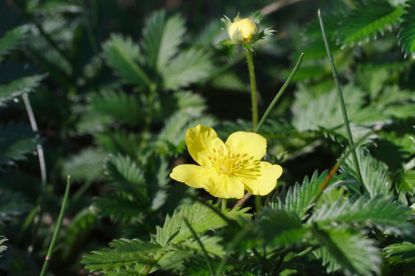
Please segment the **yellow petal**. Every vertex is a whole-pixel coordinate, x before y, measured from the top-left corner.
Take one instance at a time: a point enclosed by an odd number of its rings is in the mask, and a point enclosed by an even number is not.
[[[262,159],[265,156],[267,144],[266,139],[262,136],[258,134],[252,132],[248,132],[238,131],[230,135],[225,143],[229,150],[233,153],[247,154],[258,160]]]
[[[276,186],[277,180],[282,174],[282,167],[278,165],[273,165],[267,162],[262,161],[260,164],[260,176],[254,180],[246,178],[247,179],[242,179],[246,190],[255,195],[266,195],[270,193]]]
[[[193,159],[200,165],[209,167],[213,164],[209,157],[213,157],[219,155],[226,155],[227,151],[226,147],[221,139],[217,135],[215,131],[211,128],[201,125],[196,126],[187,130],[185,137],[186,144],[189,152]]]
[[[219,174],[215,173],[211,175],[211,176],[205,188],[205,190],[209,192],[212,195],[219,198],[235,198],[239,199],[243,197],[244,193],[244,186],[238,178],[229,176],[224,174]]]
[[[189,164],[185,164],[183,165],[179,165],[174,168],[170,175],[171,178],[179,182],[185,183],[187,185],[196,188],[203,188],[208,182],[210,178],[212,170],[195,165]]]

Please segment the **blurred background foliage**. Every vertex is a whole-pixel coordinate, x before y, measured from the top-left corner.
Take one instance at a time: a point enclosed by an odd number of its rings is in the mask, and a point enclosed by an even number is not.
[[[236,130],[250,130],[249,83],[242,49],[220,47],[219,42],[227,37],[220,19],[225,14],[232,17],[260,10],[265,14],[264,25],[276,28],[275,39],[259,43],[254,54],[260,95],[260,113],[264,111],[301,53],[305,54],[303,63],[288,91],[260,131],[268,140],[268,159],[283,164],[284,174],[275,195],[269,198],[271,209],[263,213],[253,236],[238,245],[239,254],[233,255],[226,270],[229,275],[272,273],[308,273],[339,272],[367,275],[371,272],[398,272],[413,269],[415,247],[410,236],[410,205],[415,203],[414,136],[415,69],[412,58],[415,53],[415,3],[411,0],[308,0],[212,1],[56,0],[5,0],[0,4],[0,272],[12,275],[37,275],[43,260],[59,209],[67,173],[73,180],[69,204],[50,269],[56,275],[86,275],[90,271],[129,273],[129,269],[149,273],[159,269],[185,275],[209,275],[200,250],[188,230],[171,222],[186,213],[209,216],[209,210],[200,205],[185,207],[197,197],[207,201],[209,195],[172,182],[168,176],[172,166],[191,159],[185,152],[184,135],[186,129],[199,123],[216,127],[222,137]],[[343,122],[316,15],[317,9],[321,7],[336,64],[342,81],[354,137],[358,140],[364,137],[363,148],[358,151],[365,182],[359,184],[353,166],[346,162],[335,180],[336,185],[322,196],[318,210],[312,214],[306,212],[313,202],[302,195],[314,195],[325,174],[347,146]],[[210,253],[220,259],[229,249],[217,236],[202,236]],[[224,227],[223,221],[211,220],[208,229],[196,219],[190,221],[199,234]],[[108,260],[118,259],[120,266],[104,266],[105,261],[88,252],[105,247],[111,241],[120,237],[101,253]],[[269,258],[259,258],[251,248],[260,245],[259,239],[271,245]],[[246,209],[229,211],[228,216],[242,224],[251,217]],[[126,263],[126,257],[139,259],[150,256],[147,250],[156,252],[148,262],[158,261],[158,265]],[[39,145],[45,152],[47,179],[40,178]],[[384,211],[387,218],[376,220],[376,211],[356,214],[357,210]],[[33,109],[38,131],[28,119],[27,106]],[[220,232],[222,237],[232,237],[235,225]],[[337,219],[346,226],[335,227],[329,223]],[[172,238],[170,231],[176,227],[181,234]],[[309,235],[315,239],[308,243],[299,243]],[[370,201],[353,200],[367,194]],[[390,266],[380,267],[381,259]],[[341,210],[336,213],[331,204]]]

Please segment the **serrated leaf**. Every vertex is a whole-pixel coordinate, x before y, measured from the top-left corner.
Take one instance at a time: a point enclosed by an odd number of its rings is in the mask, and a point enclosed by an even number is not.
[[[98,210],[98,214],[104,217],[108,217],[112,220],[116,222],[120,221],[123,222],[130,222],[134,220],[139,220],[143,216],[141,211],[145,210],[143,202],[141,202],[136,199],[130,197],[119,195],[107,195],[106,197],[102,197],[95,200],[94,204]]]
[[[140,50],[138,45],[133,42],[130,38],[126,38],[121,35],[117,34],[113,34],[110,39],[105,42],[103,46],[105,59],[110,67],[121,77],[128,83],[133,84],[138,86],[149,85],[150,81],[138,62],[140,58]]]
[[[348,46],[372,39],[390,29],[394,26],[400,23],[403,12],[404,11],[403,6],[397,6],[395,7],[391,5],[385,0],[360,0],[354,9],[349,12],[340,22],[340,26],[337,33],[337,37],[340,43],[345,46]]]
[[[319,175],[317,171],[309,178],[306,176],[301,184],[299,183],[295,183],[294,186],[289,188],[285,196],[283,197],[276,198],[274,202],[270,202],[273,208],[285,210],[290,213],[296,214],[302,220],[311,206],[312,208],[313,201],[316,197],[320,190],[319,188],[321,184],[327,175],[327,171]]]
[[[29,93],[33,91],[39,86],[41,81],[43,80],[45,76],[43,75],[35,75],[33,76],[25,77],[0,86],[0,104],[7,101],[11,100],[22,95],[22,94]]]
[[[25,159],[25,155],[32,153],[36,148],[38,141],[31,129],[27,126],[22,124],[9,124],[0,128],[0,165],[4,165],[9,163],[10,161],[14,161],[21,160]]]
[[[198,116],[199,114],[195,114],[184,110],[180,110],[173,114],[165,123],[165,125],[159,134],[158,137],[159,140],[165,141],[177,147],[180,143],[184,141],[185,132],[189,128],[194,126],[198,124],[209,125],[213,125],[214,121],[212,117],[202,117]]]
[[[299,131],[318,130],[322,127],[326,129],[331,129],[343,125],[343,119],[341,111],[339,107],[339,100],[336,91],[333,90],[327,93],[316,96],[303,88],[296,93],[296,99],[292,107],[292,111],[294,115],[293,124]],[[349,85],[344,87],[345,100],[350,118],[353,120],[360,111],[364,101],[364,94],[362,90],[351,85]]]
[[[142,47],[146,54],[146,60],[149,66],[153,68],[157,68],[157,63],[159,52],[160,45],[162,40],[162,36],[166,21],[165,11],[161,10],[153,13],[147,20],[146,18],[145,24],[143,30],[143,38]]]
[[[138,133],[128,132],[124,130],[119,130],[117,131],[111,130],[106,132],[96,134],[96,138],[98,145],[102,147],[107,151],[114,154],[123,154],[131,156],[136,156],[139,151],[140,147],[140,142],[142,138]]]
[[[393,233],[409,233],[413,228],[409,223],[411,212],[410,208],[403,205],[399,202],[394,202],[389,199],[380,197],[370,198],[362,197],[356,200],[349,199],[344,201],[339,200],[333,204],[325,204],[316,210],[311,217],[310,221],[316,222],[322,225],[336,225],[340,223],[349,224],[359,224],[365,226],[375,226],[383,230],[386,234]]]
[[[346,177],[353,181],[353,185],[364,185],[365,189],[372,198],[379,195],[387,197],[393,197],[392,188],[392,182],[390,178],[387,166],[384,163],[373,158],[367,150],[362,148],[357,148],[357,157],[359,165],[363,183],[360,184],[358,175],[355,169],[354,162],[351,156],[348,157],[340,169],[346,173]]]
[[[99,94],[92,99],[91,106],[91,110],[96,113],[100,114],[102,116],[111,118],[115,122],[121,122],[130,125],[138,125],[143,122],[143,117],[142,106],[137,97],[133,95],[131,95],[121,92],[110,91],[104,91]]]
[[[408,242],[403,242],[399,243],[396,243],[389,245],[383,249],[386,260],[389,264],[395,265],[406,264],[414,264],[415,262],[415,244]]]
[[[180,15],[176,15],[166,20],[165,11],[159,11],[152,14],[146,21],[143,31],[143,48],[145,51],[148,62],[151,67],[161,71],[178,52],[180,44],[183,42],[183,38],[186,31],[184,24],[184,20]]]
[[[335,228],[337,229],[324,230],[314,229],[313,232],[314,236],[322,246],[322,248],[315,251],[315,255],[322,260],[323,265],[327,266],[327,271],[330,273],[335,271],[342,270],[347,275],[370,275],[374,272],[379,274],[381,260],[379,250],[374,246],[374,242],[360,233],[353,233],[346,230],[347,229]]]
[[[89,253],[82,260],[82,262],[88,270],[109,273],[126,273],[127,270],[131,274],[133,273],[138,274],[142,273],[146,265],[152,264],[155,262],[153,255],[160,250],[163,250],[157,245],[135,239],[130,240],[124,239],[119,239],[110,243],[110,248],[103,249]]]
[[[152,235],[152,240],[158,244],[164,247],[172,243],[179,243],[193,236],[185,224],[182,218],[186,218],[198,234],[202,234],[207,231],[216,229],[226,226],[227,222],[212,210],[200,203],[195,203],[191,205],[183,205],[180,209],[176,209],[172,216],[167,216],[163,227],[156,227],[156,234]],[[240,217],[247,217],[246,213],[247,209],[234,209],[225,213],[225,216],[231,219],[237,219]]]
[[[167,66],[172,57],[173,57],[177,54],[180,44],[181,44],[186,30],[184,25],[184,21],[182,17],[177,15],[168,19],[163,29],[163,34],[162,32],[161,38],[158,55],[157,62],[157,68],[160,72],[165,66]]]
[[[131,159],[131,158],[127,156],[117,155],[118,156],[113,156],[108,160],[106,168],[107,168],[107,172],[111,179],[116,185],[120,185],[120,187],[131,186],[135,188],[143,189],[145,180],[143,173],[141,169],[136,162]],[[143,194],[146,193],[142,190]]]
[[[412,58],[415,58],[415,2],[413,1],[407,1],[410,2],[406,5],[405,9],[405,13],[403,16],[403,21],[400,27],[400,31],[398,37],[401,45],[406,54],[408,54],[412,55]]]
[[[64,175],[70,175],[76,181],[83,181],[90,182],[98,180],[103,178],[103,174],[105,161],[107,154],[101,150],[93,148],[88,148],[81,151],[81,152],[70,157],[68,159],[63,166]]]
[[[300,243],[307,230],[302,224],[300,220],[297,215],[288,212],[288,211],[280,209],[274,209],[268,208],[262,211],[256,222],[256,230],[258,233],[259,237],[263,238],[267,245],[282,246],[290,245]]]
[[[205,78],[209,75],[213,68],[209,56],[205,51],[198,49],[189,49],[181,53],[168,64],[165,68],[161,68],[160,71],[164,81],[164,87],[167,89],[171,89],[173,90],[181,87],[185,87],[191,84],[201,80]]]
[[[10,30],[3,35],[0,39],[0,63],[3,57],[3,56],[7,54],[19,46],[25,38],[28,29],[27,26],[23,25]]]

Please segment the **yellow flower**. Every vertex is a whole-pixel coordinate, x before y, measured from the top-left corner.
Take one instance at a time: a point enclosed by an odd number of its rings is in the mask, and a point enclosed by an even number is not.
[[[241,131],[235,132],[229,136],[225,143],[219,138],[214,129],[201,125],[197,125],[196,127],[188,129],[185,136],[186,145],[191,156],[199,165],[185,164],[176,166],[169,176],[178,182],[182,182],[189,186],[196,188],[203,188],[213,196],[221,198],[242,198],[245,190],[255,195],[265,195],[271,192],[276,186],[277,180],[282,175],[282,170],[281,166],[272,164],[264,161],[259,161],[266,155],[266,139],[260,135],[252,132],[245,132]]]
[[[250,18],[245,18],[241,19],[238,17],[230,24],[229,24],[227,29],[230,39],[235,42],[251,42],[254,36],[258,35],[258,28],[256,23]]]

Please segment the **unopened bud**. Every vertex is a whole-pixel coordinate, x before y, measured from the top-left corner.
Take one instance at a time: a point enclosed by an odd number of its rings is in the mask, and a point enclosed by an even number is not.
[[[256,23],[250,18],[244,18],[242,19],[236,18],[228,27],[227,31],[230,38],[233,42],[238,43],[251,43],[258,33],[258,28]]]

